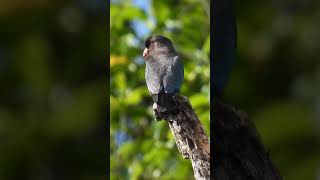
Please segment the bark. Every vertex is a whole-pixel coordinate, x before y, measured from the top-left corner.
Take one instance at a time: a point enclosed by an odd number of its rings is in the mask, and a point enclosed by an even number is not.
[[[168,123],[175,140],[177,147],[183,158],[188,159],[191,161],[194,173],[195,180],[210,180],[210,147],[209,140],[202,125],[197,116],[192,108],[190,103],[187,97],[179,95],[174,97],[174,105],[177,110],[175,113],[169,112],[162,112],[155,109],[155,116],[159,119],[165,119]]]
[[[179,110],[174,113],[166,111],[161,113],[155,108],[155,117],[165,119],[168,123],[175,140],[178,149],[184,159],[190,159],[194,173],[195,180],[211,179],[218,180],[282,180],[279,172],[272,162],[268,152],[262,143],[260,136],[251,120],[246,113],[231,106],[215,101],[213,104],[213,121],[211,121],[212,133],[213,140],[212,143],[212,157],[211,166],[213,174],[210,179],[210,146],[209,139],[202,125],[194,111],[187,97],[178,95],[174,99],[174,106]]]
[[[278,171],[272,162],[268,152],[263,145],[260,137],[254,125],[250,120],[245,112],[238,110],[231,106],[223,104],[219,102],[214,102],[213,123],[212,121],[213,149],[212,154],[213,162],[212,166],[213,170],[213,179],[218,180],[278,180],[282,179]]]

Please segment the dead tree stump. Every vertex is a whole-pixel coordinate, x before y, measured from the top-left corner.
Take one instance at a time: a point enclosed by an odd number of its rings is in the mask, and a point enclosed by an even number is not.
[[[206,134],[204,129],[197,116],[192,108],[190,103],[187,97],[179,95],[174,96],[174,101],[175,107],[179,110],[175,113],[161,112],[155,109],[155,113],[158,118],[165,119],[168,123],[175,140],[177,147],[183,158],[188,159],[191,161],[194,173],[195,180],[210,180],[210,145],[208,137]]]

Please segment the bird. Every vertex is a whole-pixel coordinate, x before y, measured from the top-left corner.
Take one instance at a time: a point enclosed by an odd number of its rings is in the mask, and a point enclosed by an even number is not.
[[[149,92],[152,97],[154,103],[153,108],[154,110],[160,108],[164,111],[174,110],[174,104],[173,100],[174,96],[180,92],[183,83],[184,77],[184,68],[183,63],[180,57],[176,51],[170,39],[162,35],[155,34],[148,37],[145,41],[145,47],[143,51],[143,57],[146,62],[145,73],[145,78],[147,87]]]
[[[234,10],[234,5],[232,0],[227,0],[223,1],[214,1],[213,4],[214,9],[213,12],[214,23],[213,24],[213,44],[212,42],[213,50],[213,62],[211,71],[210,75],[211,81],[213,85],[213,97],[218,99],[222,97],[223,93],[228,81],[235,60],[237,44],[237,31]]]

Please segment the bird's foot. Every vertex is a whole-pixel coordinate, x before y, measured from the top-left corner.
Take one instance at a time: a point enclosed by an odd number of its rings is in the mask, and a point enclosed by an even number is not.
[[[156,121],[161,121],[162,119],[160,113],[159,114],[157,107],[158,109],[158,107],[156,103],[154,103],[153,106],[153,116]]]

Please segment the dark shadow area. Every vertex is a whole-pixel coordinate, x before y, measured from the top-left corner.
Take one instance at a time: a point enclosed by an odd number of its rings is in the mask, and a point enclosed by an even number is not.
[[[109,34],[107,22],[108,18],[107,3],[101,0],[59,1],[48,0],[42,1],[34,0],[22,1],[15,0],[11,1],[1,1],[0,6],[0,84],[0,179],[53,179],[106,179],[108,170],[108,132],[107,112],[109,100],[107,69]]]

